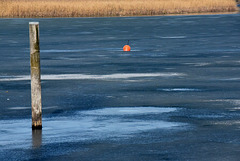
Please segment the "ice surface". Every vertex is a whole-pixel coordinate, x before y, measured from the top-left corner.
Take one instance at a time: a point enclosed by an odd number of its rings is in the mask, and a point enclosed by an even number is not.
[[[42,91],[43,97],[43,133],[31,132],[30,83],[29,42],[28,29],[30,19],[1,19],[0,24],[0,119],[0,160],[55,160],[59,161],[64,160],[144,160],[200,160],[206,158],[205,160],[239,160],[240,138],[239,122],[240,92],[239,74],[240,60],[239,36],[240,14],[221,15],[126,17],[96,18],[57,18],[38,19],[40,26],[40,34],[42,78],[46,80],[62,80],[60,81],[43,81]],[[130,39],[131,52],[122,52],[122,46]],[[168,113],[166,107],[173,107]],[[146,111],[142,106],[150,106]],[[163,107],[163,111],[154,108]],[[110,107],[110,109],[100,108],[95,107]]]
[[[105,108],[93,110],[80,111],[73,114],[69,116],[63,117],[59,117],[43,118],[43,138],[42,144],[69,142],[83,141],[96,140],[127,138],[131,137],[138,133],[145,132],[150,130],[163,129],[168,130],[180,128],[185,126],[187,124],[176,122],[172,122],[161,119],[161,116],[165,113],[177,112],[177,108],[171,108],[163,107],[165,108],[155,107],[116,107],[114,108]],[[31,119],[21,119],[17,120],[0,120],[1,128],[1,132],[0,145],[10,149],[13,148],[27,148],[31,147],[32,138],[31,125]],[[152,115],[157,115],[157,118],[144,120],[143,118]],[[134,117],[141,116],[141,119]]]

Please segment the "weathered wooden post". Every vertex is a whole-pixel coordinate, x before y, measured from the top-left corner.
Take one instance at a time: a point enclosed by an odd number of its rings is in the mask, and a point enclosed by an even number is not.
[[[29,27],[30,47],[30,55],[31,75],[31,96],[32,116],[32,129],[42,129],[42,111],[41,92],[40,72],[40,56],[39,37],[39,23],[37,22],[29,22]]]

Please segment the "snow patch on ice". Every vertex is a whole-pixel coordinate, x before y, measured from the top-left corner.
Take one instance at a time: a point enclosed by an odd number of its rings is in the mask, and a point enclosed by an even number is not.
[[[142,115],[155,114],[159,114],[167,112],[172,112],[178,110],[175,108],[168,108],[146,107],[135,107],[137,108],[131,107],[120,107],[116,108],[106,108],[94,110],[84,111],[80,112],[81,114],[90,115],[123,115]]]
[[[122,139],[126,138],[133,137],[137,134],[151,130],[155,130],[160,129],[164,130],[179,129],[183,128],[187,125],[185,123],[175,122],[171,122],[165,118],[169,116],[164,115],[165,119],[162,117],[164,113],[169,113],[170,116],[172,112],[176,112],[178,108],[156,107],[117,107],[113,108],[105,108],[93,110],[79,111],[69,116],[61,117],[53,117],[43,118],[43,127],[42,134],[44,137],[44,139],[40,140],[40,144],[44,145],[54,143],[75,142],[79,141],[100,140],[111,140]],[[31,148],[35,141],[35,137],[32,133],[31,124],[31,119],[21,119],[19,120],[0,120],[1,127],[0,132],[0,144],[4,149],[27,148]],[[158,117],[148,117],[152,115],[156,116]],[[140,117],[135,117],[139,115]]]
[[[200,89],[190,88],[162,88],[158,89],[159,91],[174,92],[191,92],[202,91]]]
[[[31,107],[11,107],[7,109],[14,110],[20,110],[31,109]]]
[[[187,37],[185,36],[162,36],[159,38],[166,39],[183,39]]]
[[[138,78],[157,77],[170,77],[183,76],[186,74],[180,73],[114,73],[116,74],[100,75],[95,75],[77,74],[59,74],[45,75],[41,75],[41,80],[103,80],[122,79]],[[30,75],[21,75],[17,76],[9,76],[1,78],[0,77],[0,81],[21,81],[30,80]]]

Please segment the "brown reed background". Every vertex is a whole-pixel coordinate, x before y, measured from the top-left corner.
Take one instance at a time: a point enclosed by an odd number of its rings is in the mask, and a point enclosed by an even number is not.
[[[235,0],[0,0],[0,17],[90,17],[123,16],[155,15],[174,14],[201,13],[216,12],[233,12],[238,10]]]

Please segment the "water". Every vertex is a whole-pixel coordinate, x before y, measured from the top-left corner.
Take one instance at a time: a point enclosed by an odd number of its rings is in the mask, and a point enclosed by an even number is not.
[[[0,121],[0,160],[164,160],[240,160],[240,154],[240,112],[239,85],[240,77],[239,73],[240,67],[240,14],[230,14],[228,15],[172,16],[104,18],[26,19],[0,19],[0,26]],[[29,47],[28,36],[28,23],[32,21],[39,21],[40,25],[41,68],[42,78],[43,124],[43,131],[31,131],[31,124]],[[132,52],[123,52],[122,47],[126,44],[129,39]]]

